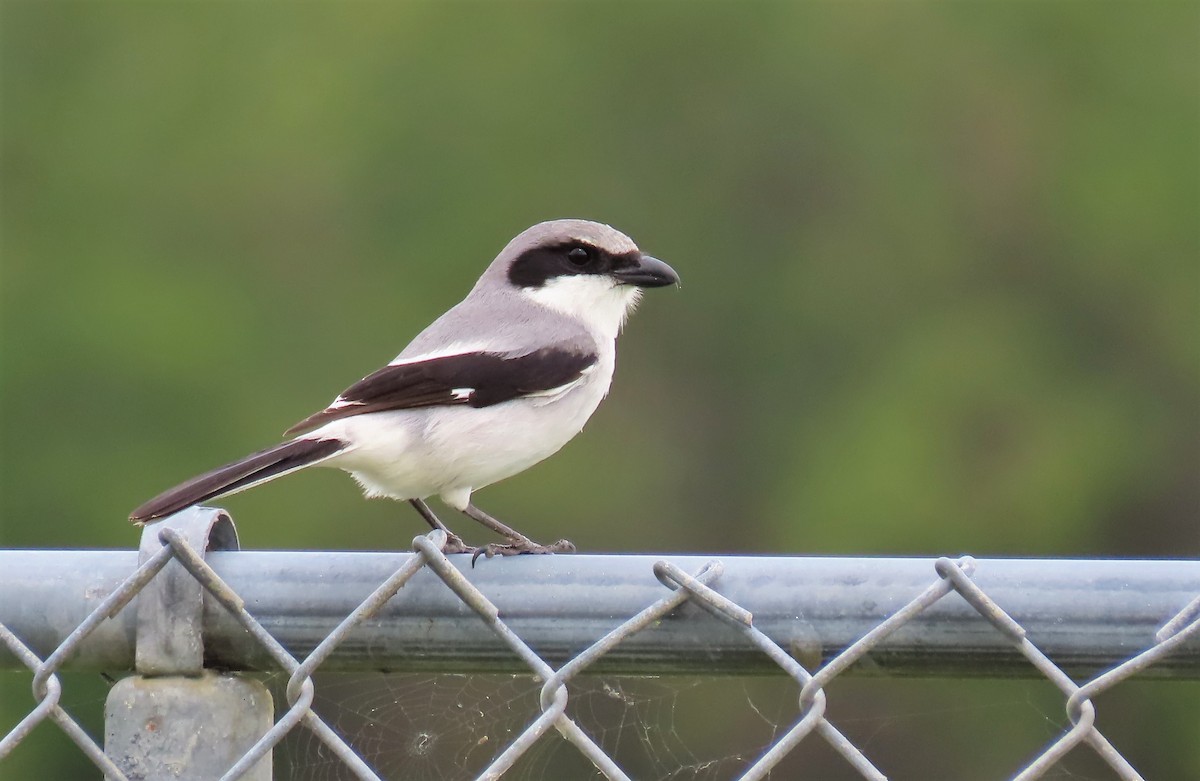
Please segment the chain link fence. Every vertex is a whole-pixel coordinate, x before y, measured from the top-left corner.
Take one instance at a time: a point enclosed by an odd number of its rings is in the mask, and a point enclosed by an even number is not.
[[[827,685],[870,655],[872,665],[928,673],[1008,671],[1022,663],[1061,690],[1070,727],[1012,776],[1022,780],[1040,778],[1074,748],[1085,743],[1124,780],[1143,777],[1096,727],[1095,697],[1139,672],[1194,678],[1200,671],[1200,562],[1015,561],[779,558],[523,557],[470,569],[465,556],[443,556],[444,533],[415,538],[413,554],[238,553],[234,524],[222,511],[194,508],[145,529],[138,563],[119,553],[0,551],[0,663],[30,670],[35,706],[0,741],[0,764],[41,722],[53,721],[109,780],[172,777],[270,779],[272,751],[292,729],[307,729],[359,779],[380,777],[313,708],[317,669],[522,667],[541,680],[540,710],[477,777],[498,779],[552,730],[576,748],[608,779],[630,777],[570,715],[570,683],[597,667],[647,673],[693,668],[713,675],[773,667],[794,681],[801,714],[738,778],[763,779],[803,740],[823,740],[865,779],[885,779],[886,757],[869,757],[826,718]],[[60,671],[68,669],[133,669],[108,695],[103,747],[61,705]],[[288,675],[285,710],[277,716],[263,684],[227,673],[234,669],[280,669]]]

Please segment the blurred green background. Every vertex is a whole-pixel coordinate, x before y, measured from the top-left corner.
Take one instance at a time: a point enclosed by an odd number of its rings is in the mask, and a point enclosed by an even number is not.
[[[614,391],[582,435],[552,460],[478,495],[480,505],[537,538],[571,537],[582,550],[1071,556],[1196,556],[1200,541],[1200,5],[1195,2],[449,3],[4,2],[0,6],[0,161],[2,268],[0,546],[133,548],[138,533],[123,520],[134,505],[178,480],[276,441],[279,432],[394,355],[422,326],[459,299],[508,238],[540,219],[577,215],[612,223],[681,272],[682,290],[652,291],[625,331]],[[894,766],[919,768],[932,755],[997,776],[1032,751],[1062,723],[1061,699],[1049,691],[1016,697],[1030,712],[997,722],[988,708],[959,714],[936,730],[903,731],[906,714],[936,712],[963,697],[953,686],[873,683],[843,700],[870,733],[905,737],[887,751]],[[226,500],[247,548],[401,548],[423,527],[408,507],[364,500],[345,475],[316,469]],[[1193,684],[1131,685],[1113,739],[1152,778],[1200,777],[1200,693]],[[45,733],[10,759],[10,767],[63,779],[84,773],[76,757]],[[2,675],[1,731],[28,709],[27,676]],[[1012,753],[984,769],[976,742],[982,733]]]

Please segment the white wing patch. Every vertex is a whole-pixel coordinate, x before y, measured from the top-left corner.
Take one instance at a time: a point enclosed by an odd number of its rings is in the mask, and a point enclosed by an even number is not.
[[[571,381],[557,387],[525,394],[526,398],[533,399],[534,406],[542,406],[554,402],[575,388],[586,382],[589,376],[595,372],[598,363],[593,363],[581,371],[578,377]]]

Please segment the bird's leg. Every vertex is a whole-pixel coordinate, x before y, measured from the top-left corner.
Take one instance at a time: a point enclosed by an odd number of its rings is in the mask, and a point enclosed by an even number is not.
[[[436,530],[441,529],[447,536],[447,541],[443,549],[444,554],[472,552],[476,549],[467,546],[459,536],[450,531],[422,499],[410,499],[409,502],[429,525]]]
[[[567,540],[560,540],[548,546],[537,543],[496,519],[473,504],[469,503],[462,511],[467,516],[510,541],[504,544],[494,543],[475,549],[472,559],[472,564],[481,554],[490,557],[497,555],[505,556],[523,554],[570,553],[576,550],[574,544]]]

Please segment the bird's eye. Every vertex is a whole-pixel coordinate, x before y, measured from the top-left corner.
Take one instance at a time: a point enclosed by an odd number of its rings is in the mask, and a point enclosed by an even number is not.
[[[574,265],[579,266],[584,266],[591,260],[591,253],[588,249],[581,247],[576,247],[567,252],[567,259]]]

